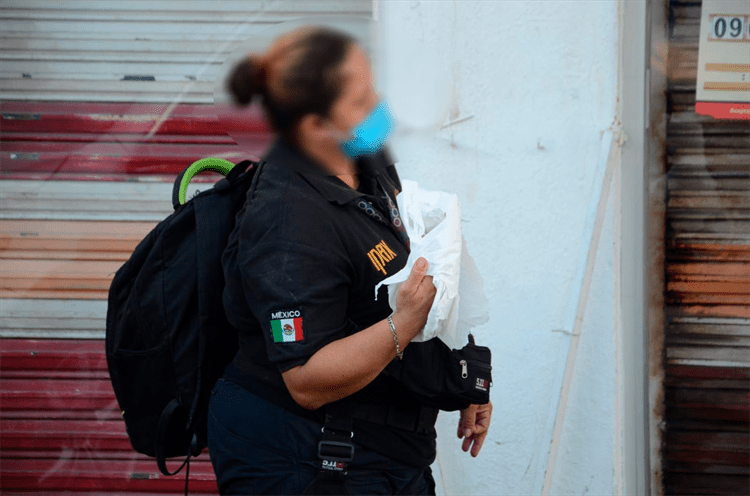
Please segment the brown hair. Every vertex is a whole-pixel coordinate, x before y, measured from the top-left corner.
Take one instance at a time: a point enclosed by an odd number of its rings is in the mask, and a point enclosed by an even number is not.
[[[278,38],[265,54],[249,56],[235,66],[229,77],[227,84],[236,104],[243,106],[249,105],[256,95],[262,97],[262,105],[275,130],[285,139],[292,141],[294,128],[302,116],[311,113],[327,116],[333,104],[342,92],[342,81],[338,70],[349,49],[356,42],[350,35],[325,27],[307,27],[294,30]]]

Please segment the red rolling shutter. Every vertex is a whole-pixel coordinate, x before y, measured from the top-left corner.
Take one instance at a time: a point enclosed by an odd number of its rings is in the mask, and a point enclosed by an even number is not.
[[[242,149],[235,144],[212,113],[213,82],[220,66],[238,43],[247,40],[263,26],[314,15],[371,17],[372,0],[226,0],[126,0],[115,2],[28,0],[2,0],[0,14],[3,48],[0,54],[0,203],[0,492],[93,493],[183,493],[185,478],[160,476],[155,462],[131,450],[107,375],[103,344],[107,291],[114,272],[153,225],[171,211],[171,184],[177,171],[204,156],[218,156],[234,162],[261,155],[272,136],[257,110],[241,113],[238,124],[258,139]],[[216,494],[216,484],[206,453],[190,464],[190,494]]]
[[[750,120],[720,120],[695,114],[695,88],[701,2],[679,0],[669,2],[670,23],[668,82],[666,277],[667,324],[665,349],[666,371],[666,424],[664,480],[666,494],[746,494],[750,485],[750,443],[749,436],[750,404]]]

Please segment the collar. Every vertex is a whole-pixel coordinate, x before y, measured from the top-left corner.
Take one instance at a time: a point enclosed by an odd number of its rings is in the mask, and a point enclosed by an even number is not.
[[[345,204],[365,195],[360,192],[351,188],[333,175],[327,173],[322,165],[302,153],[295,147],[278,138],[274,143],[263,159],[265,162],[292,170],[303,176],[305,180],[325,198],[329,201],[341,204]],[[374,155],[357,158],[357,166],[360,174],[376,178],[385,172],[386,167],[392,163],[386,151],[382,150]]]

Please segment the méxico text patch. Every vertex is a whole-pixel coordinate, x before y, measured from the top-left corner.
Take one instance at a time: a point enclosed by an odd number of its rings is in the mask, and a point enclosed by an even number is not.
[[[270,317],[270,321],[274,343],[281,343],[298,342],[304,339],[302,320],[302,315],[300,310],[283,310],[279,311],[271,312]]]

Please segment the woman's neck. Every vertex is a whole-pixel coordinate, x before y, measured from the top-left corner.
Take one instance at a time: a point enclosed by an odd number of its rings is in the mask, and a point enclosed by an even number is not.
[[[359,186],[359,181],[357,176],[358,172],[355,159],[346,154],[338,146],[332,147],[325,144],[313,144],[301,142],[300,147],[302,151],[315,160],[315,162],[323,166],[326,173],[336,176],[351,188],[355,189]]]
[[[357,189],[359,186],[359,179],[357,174],[347,174],[343,175],[336,175],[336,177],[353,189]]]

